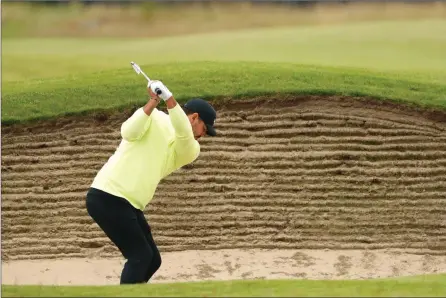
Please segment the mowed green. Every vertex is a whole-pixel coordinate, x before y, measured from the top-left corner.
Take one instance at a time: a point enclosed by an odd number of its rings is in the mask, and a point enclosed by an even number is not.
[[[180,101],[196,95],[207,98],[222,96],[248,96],[272,93],[366,95],[384,99],[390,99],[446,108],[446,20],[420,20],[395,22],[377,22],[343,25],[264,29],[151,39],[3,39],[2,62],[3,85],[2,92],[2,123],[8,123],[91,111],[97,109],[112,109],[145,102],[145,79],[141,76],[137,76],[130,67],[130,60],[139,63],[152,79],[162,79]]]
[[[446,77],[446,20],[418,20],[420,21],[380,22],[368,22],[356,24],[260,29],[256,29],[163,38],[111,39],[39,39],[4,39],[3,44],[3,78],[6,82],[18,80],[37,79],[62,75],[69,75],[94,71],[127,67],[131,59],[141,64],[163,64],[175,62],[208,61],[216,61],[229,62],[240,61],[286,63],[339,67],[353,67],[379,71],[406,71],[436,75],[444,75],[438,79]]]
[[[446,293],[446,274],[410,277],[394,279],[354,280],[261,280],[239,281],[212,281],[187,283],[138,285],[126,286],[20,286],[2,285],[2,295],[10,297],[25,297],[29,296],[38,297],[79,297],[86,296],[117,297],[121,296],[132,297],[142,296],[149,297],[157,296],[180,297],[205,297],[228,296],[249,297],[257,296],[266,297],[281,297],[285,296],[292,297],[328,296],[333,297],[379,297],[402,296],[406,297],[417,296],[444,297]]]

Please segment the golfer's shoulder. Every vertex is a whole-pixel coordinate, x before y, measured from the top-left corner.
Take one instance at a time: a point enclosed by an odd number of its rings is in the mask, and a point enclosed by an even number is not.
[[[174,138],[175,136],[175,130],[171,122],[170,118],[168,114],[161,110],[152,111],[156,113],[153,114],[153,120],[156,124],[155,123],[156,128],[160,131],[157,132],[164,134],[166,138]]]

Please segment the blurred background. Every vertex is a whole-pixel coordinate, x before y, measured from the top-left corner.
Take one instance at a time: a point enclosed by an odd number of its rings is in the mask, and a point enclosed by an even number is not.
[[[446,18],[446,1],[441,1],[319,1],[300,0],[276,1],[255,0],[247,1],[168,1],[164,0],[154,1],[126,1],[106,0],[100,1],[86,0],[56,1],[2,1],[2,37],[141,37],[162,36],[264,27],[307,25],[325,25],[376,20],[393,20],[431,18]]]
[[[129,61],[135,61],[141,65],[151,65],[151,72],[155,76],[164,76],[165,81],[174,77],[168,74],[167,68],[153,69],[155,65],[169,65],[175,70],[175,63],[195,63],[193,68],[206,67],[196,61],[229,62],[265,62],[337,67],[351,67],[364,70],[410,72],[411,76],[431,81],[444,81],[446,57],[446,1],[440,1],[278,1],[253,0],[249,1],[118,1],[71,0],[67,1],[2,1],[2,82],[37,82],[45,78],[69,76],[128,68]],[[2,87],[11,90],[19,85],[7,84]]]

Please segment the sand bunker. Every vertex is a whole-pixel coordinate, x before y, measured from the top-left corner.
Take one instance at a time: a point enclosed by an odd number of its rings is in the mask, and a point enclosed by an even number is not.
[[[356,279],[381,278],[416,275],[430,273],[446,272],[446,256],[421,255],[411,254],[397,250],[346,250],[342,251],[326,250],[316,250],[235,249],[231,250],[166,252],[162,254],[163,264],[150,283],[178,282],[212,280],[259,279]],[[124,262],[123,258],[102,259],[83,259],[21,260],[3,263],[2,275],[4,284],[73,285],[114,285],[119,284],[120,275]]]
[[[299,252],[311,256],[312,250],[321,257],[327,249],[338,256],[328,258],[331,265],[319,267],[318,263],[290,272],[279,266],[258,274],[248,268],[249,258],[240,256],[240,267],[232,270],[234,276],[267,278],[276,276],[315,277],[321,272],[332,278],[336,262],[344,260],[354,268],[360,265],[355,261],[365,248],[380,261],[382,249],[408,253],[408,261],[419,258],[428,265],[406,270],[402,266],[386,267],[385,272],[394,274],[418,272],[423,268],[444,271],[446,249],[446,114],[441,112],[424,112],[392,104],[336,97],[307,97],[263,100],[259,98],[241,103],[223,101],[218,104],[219,117],[216,126],[220,136],[202,140],[202,153],[197,161],[169,177],[160,184],[154,199],[145,212],[162,254],[173,258],[186,251],[207,250],[210,255],[224,249],[261,249]],[[71,117],[25,125],[2,126],[2,259],[8,263],[3,276],[5,282],[15,269],[15,261],[77,258],[83,262],[119,258],[119,253],[89,217],[85,208],[85,194],[96,172],[114,151],[120,140],[119,127],[132,111],[122,114]],[[182,276],[167,272],[170,264],[165,262],[157,280],[175,280],[200,279],[199,270]],[[217,257],[213,277],[225,278],[224,261],[235,262],[234,258]],[[363,274],[352,269],[339,276],[368,276],[376,270]],[[288,257],[271,255],[270,260]],[[349,256],[347,252],[353,250],[359,255]],[[114,260],[109,265],[119,267]]]

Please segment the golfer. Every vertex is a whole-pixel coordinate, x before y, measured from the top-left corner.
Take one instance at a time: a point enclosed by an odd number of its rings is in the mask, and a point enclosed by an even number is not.
[[[184,105],[184,109],[177,103],[172,94],[161,81],[151,81],[148,85],[149,99],[147,104],[135,111],[133,115],[122,124],[121,131],[122,140],[114,153],[96,175],[86,195],[86,206],[88,213],[114,244],[118,247],[122,254],[127,260],[123,268],[120,279],[120,284],[147,283],[161,265],[161,256],[152,236],[151,229],[143,213],[146,206],[152,199],[158,184],[162,179],[181,167],[192,162],[199,156],[200,146],[197,140],[204,135],[215,136],[214,122],[216,118],[216,112],[210,104],[201,99],[191,99]],[[165,102],[168,110],[167,114],[156,108],[162,98]]]

